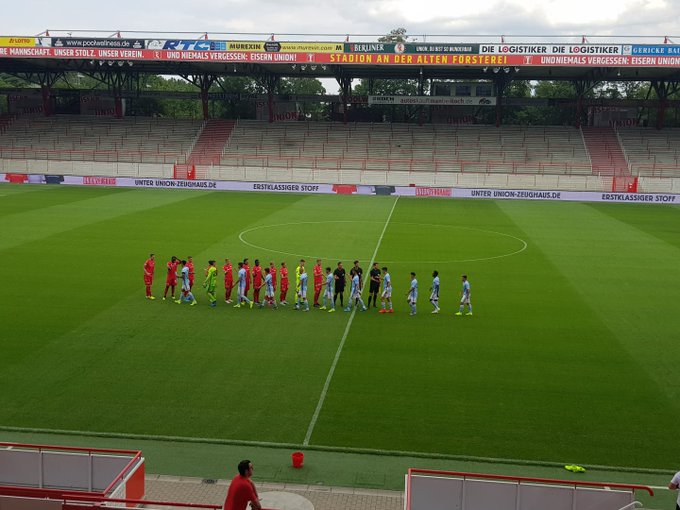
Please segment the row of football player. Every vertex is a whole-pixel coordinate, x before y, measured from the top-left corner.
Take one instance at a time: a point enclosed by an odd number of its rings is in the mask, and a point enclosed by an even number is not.
[[[269,306],[274,309],[278,307],[275,296],[278,272],[280,276],[280,289],[279,304],[287,305],[286,297],[289,288],[287,263],[282,262],[279,272],[273,262],[262,271],[258,258],[252,270],[253,300],[248,299],[251,279],[251,271],[247,258],[242,262],[238,262],[237,281],[235,286],[233,279],[233,267],[229,259],[225,259],[223,269],[225,277],[225,302],[231,303],[231,292],[236,286],[237,294],[236,307],[257,305],[261,307]],[[348,306],[344,307],[344,291],[347,281],[346,272],[341,261],[332,273],[330,267],[325,267],[325,280],[320,258],[313,269],[314,287],[314,307],[334,313],[338,298],[345,311],[351,311],[353,303],[363,311],[368,310],[361,296],[363,288],[363,270],[356,259],[350,271],[350,292]],[[180,305],[184,300],[192,305],[198,304],[192,292],[195,274],[192,256],[183,261],[174,256],[167,264],[168,271],[163,299],[165,301],[169,289],[174,301]],[[381,297],[381,313],[393,313],[391,277],[386,266],[379,270],[378,263],[374,263],[369,273],[370,284],[368,306],[377,307],[378,293]],[[308,277],[305,267],[305,260],[301,259],[296,271],[296,300],[295,309],[309,310],[309,303],[307,299]],[[205,272],[206,277],[203,286],[207,292],[211,307],[216,306],[217,267],[214,260],[210,260]],[[152,253],[144,265],[144,276],[147,299],[155,299],[151,293],[156,258]],[[411,315],[415,315],[418,296],[418,284],[416,274],[412,271],[410,285],[406,295],[411,311]],[[466,275],[462,275],[463,288],[461,294],[460,310],[455,315],[462,315],[466,304],[468,308],[467,315],[472,315],[472,306],[470,300],[470,286]],[[438,272],[434,270],[430,296],[430,301],[435,309],[431,312],[435,314],[440,312],[439,301],[440,282]],[[182,279],[182,291],[179,299],[174,299],[178,276]],[[264,300],[260,301],[260,292],[264,287]],[[319,305],[319,298],[323,290],[323,304]],[[177,273],[178,266],[182,266],[181,273]]]

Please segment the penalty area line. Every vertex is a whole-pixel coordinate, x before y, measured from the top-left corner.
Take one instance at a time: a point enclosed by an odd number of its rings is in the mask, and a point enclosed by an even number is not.
[[[310,422],[303,442],[303,447],[308,445],[327,395],[328,390],[351,327],[353,321],[355,316],[357,307],[354,305],[339,345],[325,381],[320,397]],[[382,230],[377,243],[364,278],[363,286],[365,285],[372,266],[382,242],[384,235],[389,224],[399,198],[397,195]],[[351,296],[348,302],[351,305]]]

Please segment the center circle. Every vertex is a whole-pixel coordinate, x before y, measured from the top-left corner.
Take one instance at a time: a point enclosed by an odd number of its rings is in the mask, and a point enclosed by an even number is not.
[[[313,221],[260,225],[242,231],[238,237],[246,245],[254,249],[311,260],[318,258],[325,260],[369,260],[377,243],[381,241],[379,253],[395,254],[380,257],[380,263],[402,264],[475,262],[507,257],[521,253],[528,247],[523,239],[502,232],[452,225],[400,222],[391,222],[384,233],[384,222],[339,220],[335,221]],[[359,251],[355,246],[363,246]]]

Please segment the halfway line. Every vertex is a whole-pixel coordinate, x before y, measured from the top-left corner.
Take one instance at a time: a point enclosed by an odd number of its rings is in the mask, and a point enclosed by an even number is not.
[[[356,313],[356,305],[352,311],[340,343],[326,379],[317,405],[307,430],[305,438],[303,442],[303,447],[308,445],[317,421],[328,391],[333,375],[341,354],[352,323]],[[388,226],[399,198],[397,195],[379,238],[365,275],[363,285],[365,285],[372,266],[381,244],[386,230]]]

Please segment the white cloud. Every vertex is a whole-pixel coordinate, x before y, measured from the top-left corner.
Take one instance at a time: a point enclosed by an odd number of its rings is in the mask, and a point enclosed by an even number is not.
[[[138,1],[118,0],[114,4],[100,0],[69,0],[67,9],[60,4],[46,0],[25,0],[6,10],[0,18],[0,33],[8,35],[31,35],[46,29],[76,29],[172,31],[203,32],[241,32],[282,33],[384,34],[397,27],[405,27],[410,34],[502,34],[509,35],[556,34],[598,34],[675,36],[680,39],[677,21],[680,17],[680,2],[675,0],[476,0],[467,2],[446,0],[345,0],[341,3],[328,0],[289,0],[285,2],[278,0],[146,0],[142,10]],[[353,39],[371,39],[365,36]]]

